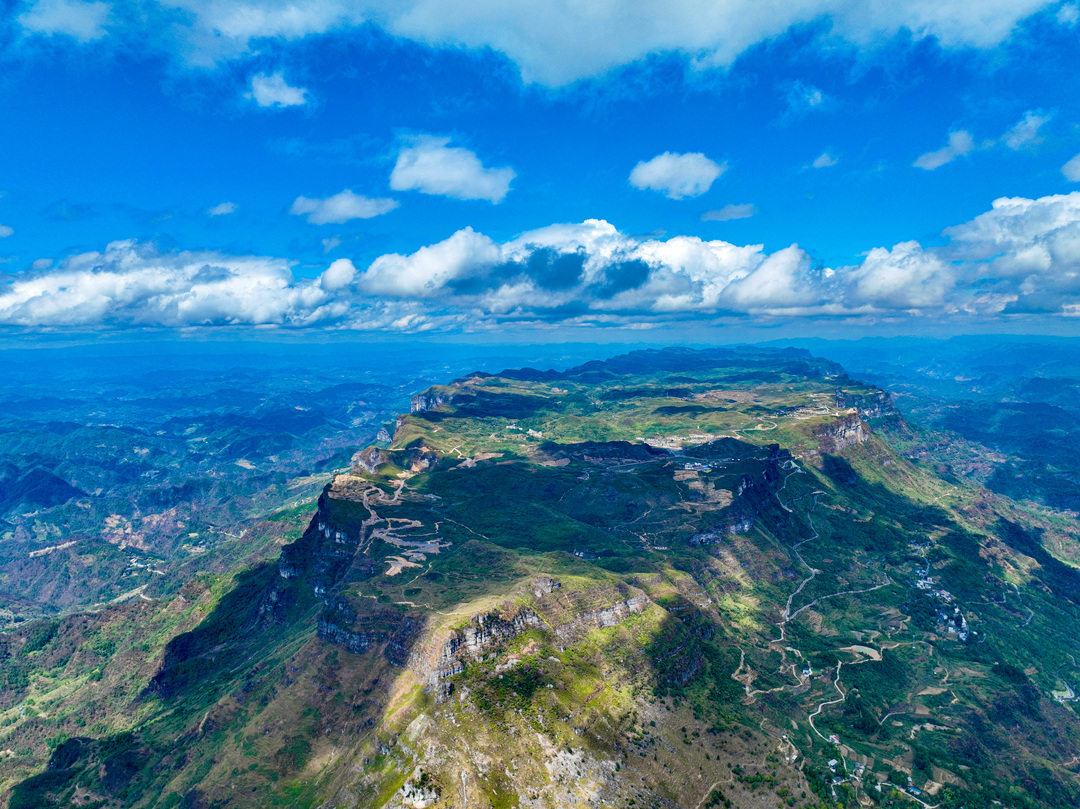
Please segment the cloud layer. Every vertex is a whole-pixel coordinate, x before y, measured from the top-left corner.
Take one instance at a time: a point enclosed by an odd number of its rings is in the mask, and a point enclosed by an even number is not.
[[[111,9],[110,3],[102,2],[82,2],[78,0],[39,0],[18,16],[18,22],[28,32],[45,36],[64,35],[84,43],[99,39],[106,35],[106,24],[109,20]]]
[[[653,325],[688,320],[707,322],[734,318],[749,322],[799,318],[972,318],[1080,316],[1080,192],[1033,199],[996,199],[989,211],[945,231],[946,245],[929,249],[914,241],[871,249],[856,266],[824,268],[796,244],[768,254],[762,247],[682,235],[663,239],[627,235],[602,219],[546,226],[501,244],[469,227],[408,254],[386,254],[359,271],[350,259],[336,259],[318,278],[296,278],[290,260],[209,252],[161,253],[150,245],[129,241],[110,244],[104,252],[71,256],[56,266],[12,277],[0,293],[0,324],[15,326],[262,326],[421,330],[486,328],[503,324]]]
[[[913,0],[868,4],[837,0],[793,0],[780,4],[741,0],[675,0],[666,4],[621,0],[602,4],[544,0],[522,0],[511,5],[491,0],[449,5],[435,0],[311,0],[301,4],[279,0],[115,0],[111,3],[70,0],[32,0],[18,19],[26,34],[65,34],[85,42],[104,37],[110,17],[125,21],[115,34],[136,43],[162,41],[159,31],[171,32],[164,42],[180,60],[202,67],[253,53],[263,39],[294,40],[375,22],[391,33],[437,47],[490,48],[505,54],[518,66],[525,81],[557,86],[600,75],[656,52],[674,52],[689,55],[697,66],[725,66],[753,45],[775,38],[793,26],[823,21],[827,38],[867,50],[905,30],[916,38],[935,37],[945,47],[991,47],[1008,38],[1020,20],[1037,11],[1059,5],[1049,0],[941,0],[935,3]],[[1057,14],[1060,25],[1075,24],[1063,5]]]

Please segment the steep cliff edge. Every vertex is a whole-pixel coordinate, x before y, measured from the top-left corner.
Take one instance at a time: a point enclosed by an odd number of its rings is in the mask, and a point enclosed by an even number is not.
[[[842,416],[816,429],[814,434],[818,441],[818,452],[825,454],[837,453],[847,448],[869,440],[871,433],[869,426],[863,420],[860,414],[856,412],[846,416]]]
[[[892,394],[887,391],[876,389],[863,393],[858,393],[838,388],[835,393],[835,401],[837,408],[854,408],[858,410],[860,416],[865,419],[899,418],[900,414],[894,403]]]

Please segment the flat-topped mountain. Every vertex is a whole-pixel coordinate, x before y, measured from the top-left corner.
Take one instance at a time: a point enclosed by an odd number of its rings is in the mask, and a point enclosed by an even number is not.
[[[194,581],[169,603],[126,603],[114,614],[69,619],[6,639],[3,721],[22,729],[23,744],[52,748],[45,771],[15,785],[9,806],[618,807],[818,807],[822,806],[1065,807],[1080,803],[1075,653],[1080,652],[1080,572],[1062,561],[1080,546],[1075,516],[1031,510],[980,489],[959,487],[906,460],[901,449],[912,433],[885,391],[853,381],[835,364],[798,350],[751,349],[641,351],[559,372],[532,369],[468,375],[417,394],[384,442],[367,448],[327,487],[306,530],[273,565],[255,566],[232,581]],[[36,725],[19,716],[32,690]],[[114,645],[109,660],[94,651],[108,638]]]

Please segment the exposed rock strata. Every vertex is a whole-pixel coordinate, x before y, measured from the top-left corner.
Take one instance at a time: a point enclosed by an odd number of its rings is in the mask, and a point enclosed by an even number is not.
[[[389,455],[383,450],[374,446],[370,446],[359,452],[353,456],[352,461],[354,468],[362,469],[370,474],[376,474],[381,466],[389,462]]]
[[[869,426],[864,422],[858,413],[853,413],[839,418],[815,431],[815,436],[818,440],[818,451],[822,453],[834,453],[851,446],[868,440],[871,434]]]
[[[444,393],[434,393],[430,390],[412,397],[410,404],[410,412],[415,413],[423,413],[448,403],[453,399],[452,394]]]
[[[891,394],[883,390],[878,390],[870,394],[853,394],[838,388],[835,394],[836,406],[840,408],[856,408],[862,418],[867,419],[893,417],[899,415]]]

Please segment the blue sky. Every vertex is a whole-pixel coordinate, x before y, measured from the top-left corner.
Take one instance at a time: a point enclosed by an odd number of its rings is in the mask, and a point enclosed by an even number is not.
[[[471,3],[236,0],[106,1],[42,0],[6,5],[0,33],[0,324],[14,330],[236,327],[507,333],[533,330],[786,328],[798,331],[1067,330],[1080,320],[1080,12],[1075,2],[907,0],[872,7],[838,0],[803,0],[774,5],[748,1]]]

